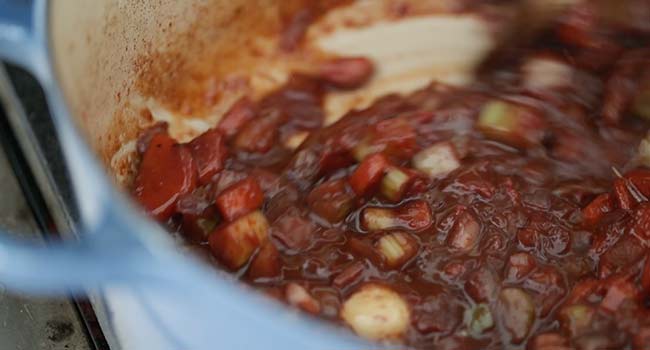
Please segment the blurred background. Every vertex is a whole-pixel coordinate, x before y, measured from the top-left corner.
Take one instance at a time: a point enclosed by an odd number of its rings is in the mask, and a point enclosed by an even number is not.
[[[68,175],[63,165],[59,146],[41,89],[33,77],[21,69],[0,63],[0,226],[18,232],[26,238],[44,242],[59,239],[56,235],[44,236],[43,232],[68,232],[78,213],[71,198]],[[52,298],[32,297],[10,294],[0,283],[0,349],[23,350],[100,350],[109,349],[104,335],[100,329],[96,311],[101,310],[101,301],[85,297]]]

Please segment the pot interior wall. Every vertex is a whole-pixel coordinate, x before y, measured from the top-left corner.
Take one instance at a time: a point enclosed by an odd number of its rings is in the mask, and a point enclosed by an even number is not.
[[[68,0],[50,2],[51,39],[55,69],[71,111],[92,146],[119,184],[128,185],[136,166],[135,141],[139,132],[156,121],[168,121],[171,135],[183,142],[214,125],[231,104],[245,94],[255,99],[284,83],[291,71],[310,72],[323,59],[332,55],[363,55],[373,58],[379,71],[369,85],[360,91],[336,93],[326,98],[327,123],[331,123],[351,108],[362,107],[378,96],[391,92],[408,92],[428,84],[432,79],[459,85],[470,81],[473,68],[493,45],[491,30],[485,22],[475,16],[453,14],[455,1],[425,2],[413,0],[308,1],[236,0],[155,1]],[[305,13],[318,18],[305,35],[304,45],[292,51],[282,47],[281,34]],[[334,5],[339,6],[319,18],[318,13]],[[408,7],[408,14],[396,11]]]

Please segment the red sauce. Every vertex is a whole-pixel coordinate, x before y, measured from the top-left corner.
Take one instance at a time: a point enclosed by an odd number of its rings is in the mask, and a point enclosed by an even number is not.
[[[385,96],[365,110],[350,112],[336,124],[323,128],[322,96],[329,89],[354,88],[366,81],[372,72],[371,63],[363,58],[339,59],[326,64],[318,76],[294,76],[287,85],[255,103],[245,100],[235,105],[218,126],[186,145],[172,144],[161,126],[142,137],[143,158],[136,183],[135,196],[152,215],[213,256],[214,264],[230,270],[251,285],[305,311],[332,320],[341,320],[343,303],[363,288],[378,284],[395,292],[408,306],[408,326],[391,337],[416,348],[499,349],[506,347],[537,349],[571,349],[638,348],[650,345],[649,295],[650,291],[650,171],[632,160],[650,124],[638,116],[649,102],[650,56],[645,32],[616,31],[617,27],[603,27],[584,6],[578,6],[541,40],[492,65],[476,84],[463,89],[435,84],[407,96]],[[563,67],[559,78],[535,64],[537,58]],[[309,132],[307,140],[294,151],[285,144],[293,135]],[[587,59],[598,53],[598,62]]]

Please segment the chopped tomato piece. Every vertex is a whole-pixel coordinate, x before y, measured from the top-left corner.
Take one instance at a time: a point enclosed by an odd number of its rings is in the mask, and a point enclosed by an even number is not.
[[[383,153],[395,158],[402,159],[409,159],[415,154],[418,149],[416,137],[416,129],[404,118],[400,117],[396,117],[380,121],[375,127],[372,140],[373,145],[382,149]]]
[[[185,146],[177,144],[175,140],[165,134],[156,134],[152,138],[147,149],[143,155],[139,170],[135,180],[135,197],[147,212],[160,221],[165,221],[174,213],[176,204],[181,196],[192,191],[196,185],[197,169],[191,153]]]
[[[613,188],[613,194],[617,202],[619,208],[626,210],[630,210],[637,204],[634,198],[628,189],[628,185],[627,180],[623,178],[619,178],[614,181]]]
[[[226,267],[234,270],[239,268],[244,265],[253,254],[256,249],[268,241],[268,233],[269,225],[264,215],[259,211],[255,211],[232,222],[216,229],[209,237],[209,243],[212,253],[223,262]]]
[[[596,291],[600,286],[600,282],[592,278],[588,278],[578,282],[573,288],[565,303],[569,305],[583,301],[585,301],[587,297]]]
[[[228,151],[222,133],[216,129],[211,129],[194,139],[188,144],[198,167],[199,183],[204,184],[211,182],[213,176],[223,169]]]
[[[433,222],[433,219],[430,206],[425,200],[414,200],[402,205],[397,211],[397,218],[402,224],[399,226],[409,229],[417,231],[425,229],[431,226]]]
[[[625,178],[629,179],[632,183],[638,190],[642,194],[647,197],[650,197],[650,170],[644,169],[635,169],[625,174]]]
[[[492,270],[488,268],[483,268],[473,271],[468,277],[468,278],[464,285],[465,292],[477,303],[492,302],[495,298],[498,291],[499,283],[498,278]]]
[[[278,127],[285,117],[277,113],[270,113],[270,115],[253,119],[247,122],[236,136],[234,144],[237,149],[252,153],[266,153],[271,149],[277,140],[278,132]]]
[[[352,237],[347,240],[346,245],[346,249],[356,256],[360,260],[367,259],[376,265],[381,265],[383,262],[383,257],[379,253],[374,247],[370,241],[359,238]]]
[[[314,237],[313,237],[317,229],[316,225],[309,220],[302,217],[300,213],[296,210],[289,210],[274,222],[271,231],[271,236],[278,240],[290,253],[299,252],[309,247]]]
[[[376,153],[365,158],[351,175],[349,179],[350,186],[358,196],[363,196],[367,194],[379,184],[383,177],[385,172],[389,165],[387,158],[382,153]]]
[[[182,215],[182,232],[189,240],[199,243],[207,242],[208,235],[214,230],[218,222],[218,213],[216,209],[212,204],[210,199],[209,192],[202,189],[198,189],[193,192],[182,196],[177,203],[176,207],[176,211]]]
[[[257,181],[251,177],[249,177],[236,183],[224,190],[216,199],[216,204],[224,218],[228,221],[232,221],[257,209],[262,205],[264,199],[264,195]]]
[[[374,72],[374,66],[372,62],[366,58],[360,57],[350,57],[346,58],[339,58],[328,61],[321,65],[319,75],[324,81],[336,87],[344,89],[351,89],[359,87],[368,81]]]
[[[646,202],[643,202],[635,209],[634,214],[634,224],[631,229],[630,233],[634,235],[641,240],[646,244],[650,243],[650,203]]]
[[[278,277],[281,272],[281,265],[280,256],[278,251],[273,243],[268,240],[260,249],[257,255],[252,260],[247,273],[249,277],[253,279],[270,278]]]
[[[598,267],[599,275],[603,276],[620,271],[633,265],[640,260],[641,260],[646,250],[646,249],[636,236],[626,234],[621,237],[608,249],[601,255]]]
[[[331,223],[337,223],[345,219],[352,209],[353,203],[354,195],[348,191],[345,179],[326,182],[314,188],[308,196],[307,201],[310,207],[314,213]]]
[[[337,287],[340,288],[351,286],[353,284],[358,281],[359,277],[362,275],[366,268],[365,262],[357,261],[347,267],[333,279],[332,284]]]
[[[584,222],[587,226],[591,226],[595,224],[606,214],[614,210],[614,203],[612,198],[609,193],[603,193],[598,196],[589,204],[582,210],[582,213]]]
[[[557,36],[565,43],[582,47],[589,47],[593,46],[594,33],[597,29],[597,15],[596,11],[585,3],[573,7],[566,17],[561,19],[560,25],[557,28]]]
[[[255,117],[255,111],[251,102],[247,97],[243,97],[234,104],[232,106],[225,114],[217,126],[218,130],[228,137],[234,136],[247,122]]]

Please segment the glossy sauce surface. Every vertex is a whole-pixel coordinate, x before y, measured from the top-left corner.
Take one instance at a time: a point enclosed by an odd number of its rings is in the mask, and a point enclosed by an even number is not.
[[[139,149],[143,159],[135,185],[135,195],[156,218],[209,256],[216,265],[230,270],[247,283],[304,311],[346,324],[359,334],[372,339],[399,341],[415,348],[486,349],[638,348],[650,344],[647,298],[650,291],[650,259],[647,245],[650,238],[650,171],[644,167],[643,143],[650,115],[650,51],[642,46],[649,38],[642,28],[606,27],[587,5],[572,7],[553,29],[532,45],[519,47],[486,66],[477,82],[466,89],[433,84],[408,96],[387,95],[365,110],[350,112],[334,125],[323,128],[323,94],[332,89],[352,89],[363,84],[372,74],[372,63],[364,58],[342,58],[323,63],[322,69],[311,76],[295,74],[285,87],[254,103],[243,98],[226,114],[219,125],[187,144],[170,144],[163,125],[151,129],[142,136]],[[380,322],[359,323],[364,316],[384,319]]]

